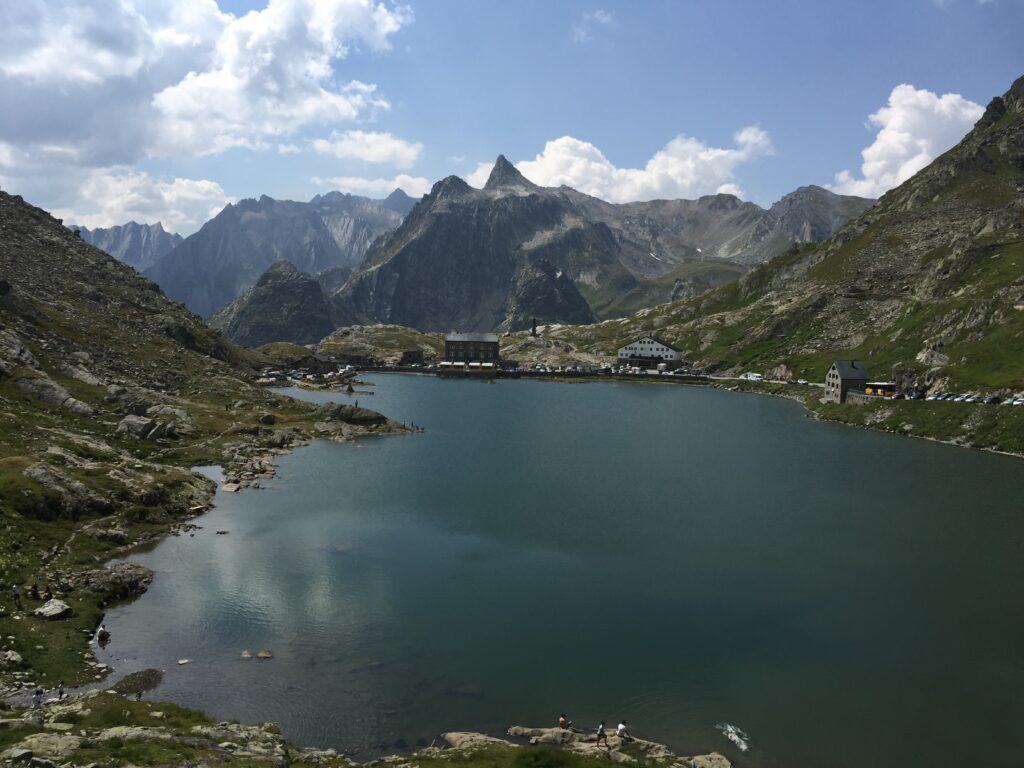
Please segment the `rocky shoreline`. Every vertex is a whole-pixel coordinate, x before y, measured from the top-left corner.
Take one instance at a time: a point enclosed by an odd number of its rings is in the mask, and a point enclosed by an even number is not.
[[[455,762],[483,765],[521,764],[517,757],[523,749],[537,748],[541,766],[547,750],[563,750],[579,757],[579,765],[649,765],[667,768],[732,768],[728,759],[718,753],[688,756],[677,755],[663,744],[636,738],[622,740],[609,728],[606,746],[597,746],[595,733],[559,728],[509,727],[506,739],[475,732],[449,732],[440,735],[444,745],[433,744],[410,754],[385,756],[368,763],[357,763],[331,749],[304,748],[288,742],[273,723],[241,724],[234,722],[213,722],[196,711],[164,703],[133,700],[112,690],[97,690],[60,700],[52,699],[37,708],[13,708],[0,712],[0,759],[6,764],[51,768],[108,762],[119,764],[135,761],[145,764],[243,766],[264,765],[275,768],[298,765],[349,768],[371,765],[418,768]]]

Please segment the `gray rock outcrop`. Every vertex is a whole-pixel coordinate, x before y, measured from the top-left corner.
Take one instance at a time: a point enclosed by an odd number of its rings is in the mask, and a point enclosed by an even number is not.
[[[57,620],[67,618],[71,616],[73,612],[70,606],[66,603],[58,599],[51,599],[38,608],[33,611],[33,615],[50,620]]]

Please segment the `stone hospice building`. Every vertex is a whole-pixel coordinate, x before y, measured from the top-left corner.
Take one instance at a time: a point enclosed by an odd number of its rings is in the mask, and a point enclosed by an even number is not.
[[[497,335],[489,333],[450,333],[445,336],[444,345],[444,360],[450,362],[487,362],[497,364],[499,360],[499,339]]]

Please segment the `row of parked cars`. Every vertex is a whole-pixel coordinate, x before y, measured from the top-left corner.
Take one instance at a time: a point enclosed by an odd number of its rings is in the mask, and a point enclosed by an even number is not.
[[[925,399],[929,401],[939,401],[1014,406],[1024,406],[1024,397],[1017,397],[1013,396],[1003,399],[996,396],[985,396],[944,392],[940,392],[927,396]]]

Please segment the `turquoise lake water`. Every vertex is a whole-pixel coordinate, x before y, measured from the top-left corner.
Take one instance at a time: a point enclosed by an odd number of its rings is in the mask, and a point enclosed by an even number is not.
[[[1024,518],[1024,461],[815,422],[795,402],[689,386],[621,383],[479,382],[377,374],[375,395],[359,403],[425,427],[426,433],[347,444],[315,443],[280,459],[278,476],[262,490],[220,495],[194,536],[173,537],[133,559],[158,571],[148,594],[107,614],[114,640],[101,657],[123,671],[156,666],[167,671],[155,697],[205,709],[217,718],[279,722],[287,736],[301,743],[349,750],[363,757],[429,742],[445,729],[501,732],[510,724],[553,724],[562,710],[581,725],[626,718],[638,735],[666,742],[682,755],[717,749],[741,766],[862,766],[957,765],[1020,766],[1024,749]],[[751,736],[752,751],[740,755],[715,727],[728,721]],[[271,649],[272,661],[239,660],[245,649]]]

